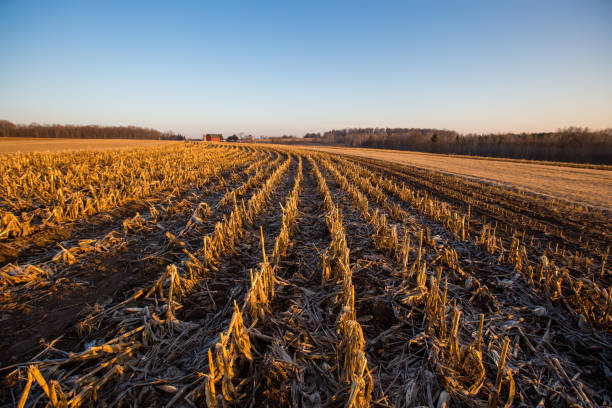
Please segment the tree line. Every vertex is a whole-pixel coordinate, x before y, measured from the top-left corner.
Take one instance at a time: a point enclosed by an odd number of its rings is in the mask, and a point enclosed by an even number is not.
[[[167,140],[185,140],[185,136],[171,132],[161,132],[154,129],[131,126],[109,126],[87,125],[82,126],[76,125],[42,125],[34,123],[29,125],[15,124],[6,120],[0,120],[0,137],[46,138],[67,138],[90,139],[144,139]]]
[[[333,130],[322,133],[309,133],[304,136],[315,143],[356,147],[385,148],[435,153],[468,155],[550,161],[556,161],[601,164],[612,164],[612,128],[593,132],[587,128],[570,127],[552,132],[528,133],[472,134],[463,135],[451,130],[404,128],[366,128]]]

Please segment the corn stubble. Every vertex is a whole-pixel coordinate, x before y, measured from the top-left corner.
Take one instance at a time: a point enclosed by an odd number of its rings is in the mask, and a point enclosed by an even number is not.
[[[413,407],[609,406],[612,402],[611,377],[612,282],[609,267],[609,228],[598,242],[558,241],[563,231],[543,236],[546,214],[526,234],[527,226],[512,224],[519,210],[508,204],[492,219],[492,199],[501,192],[408,168],[386,170],[378,163],[297,149],[188,144],[183,146],[118,151],[13,155],[0,163],[0,243],[5,246],[20,245],[51,229],[82,222],[135,202],[149,202],[148,209],[114,222],[111,232],[58,243],[50,255],[4,264],[0,267],[1,311],[28,313],[20,304],[47,294],[62,281],[72,282],[88,260],[130,248],[135,237],[159,233],[164,244],[148,257],[161,259],[160,274],[107,301],[98,301],[73,320],[73,342],[60,335],[28,354],[3,363],[2,402],[8,406],[196,406]],[[303,222],[307,216],[325,232],[312,253],[304,254],[313,264],[305,266],[295,259],[295,251],[306,251],[311,227]],[[174,231],[162,231],[160,222],[171,217],[182,221]],[[184,198],[194,187],[216,199]],[[569,208],[561,204],[551,213]],[[481,199],[468,191],[477,188]]]

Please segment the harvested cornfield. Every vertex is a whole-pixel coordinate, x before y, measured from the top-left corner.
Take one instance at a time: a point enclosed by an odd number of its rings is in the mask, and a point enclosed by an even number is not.
[[[0,342],[1,406],[206,407],[246,406],[349,407],[595,407],[612,405],[612,277],[608,259],[612,218],[603,210],[544,198],[420,168],[293,148],[195,143],[116,151],[15,154],[0,161]]]

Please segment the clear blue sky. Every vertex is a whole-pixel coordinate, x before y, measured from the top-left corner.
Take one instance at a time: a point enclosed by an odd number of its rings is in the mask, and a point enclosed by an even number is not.
[[[399,1],[395,2],[321,1],[225,2],[44,1],[38,2],[0,0],[0,118],[19,123],[56,123],[146,126],[196,136],[204,131],[277,135],[350,127],[438,127],[467,132],[551,130],[572,125],[599,128],[612,127],[612,1]]]

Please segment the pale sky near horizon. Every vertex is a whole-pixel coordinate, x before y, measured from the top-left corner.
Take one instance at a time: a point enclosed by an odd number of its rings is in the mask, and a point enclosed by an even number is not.
[[[48,2],[0,0],[0,118],[19,123],[134,125],[174,131],[193,137],[209,132],[279,135],[352,127],[430,127],[452,129],[462,132],[545,131],[570,126],[586,126],[596,129],[612,127],[612,1],[421,1],[199,2],[52,1]]]

